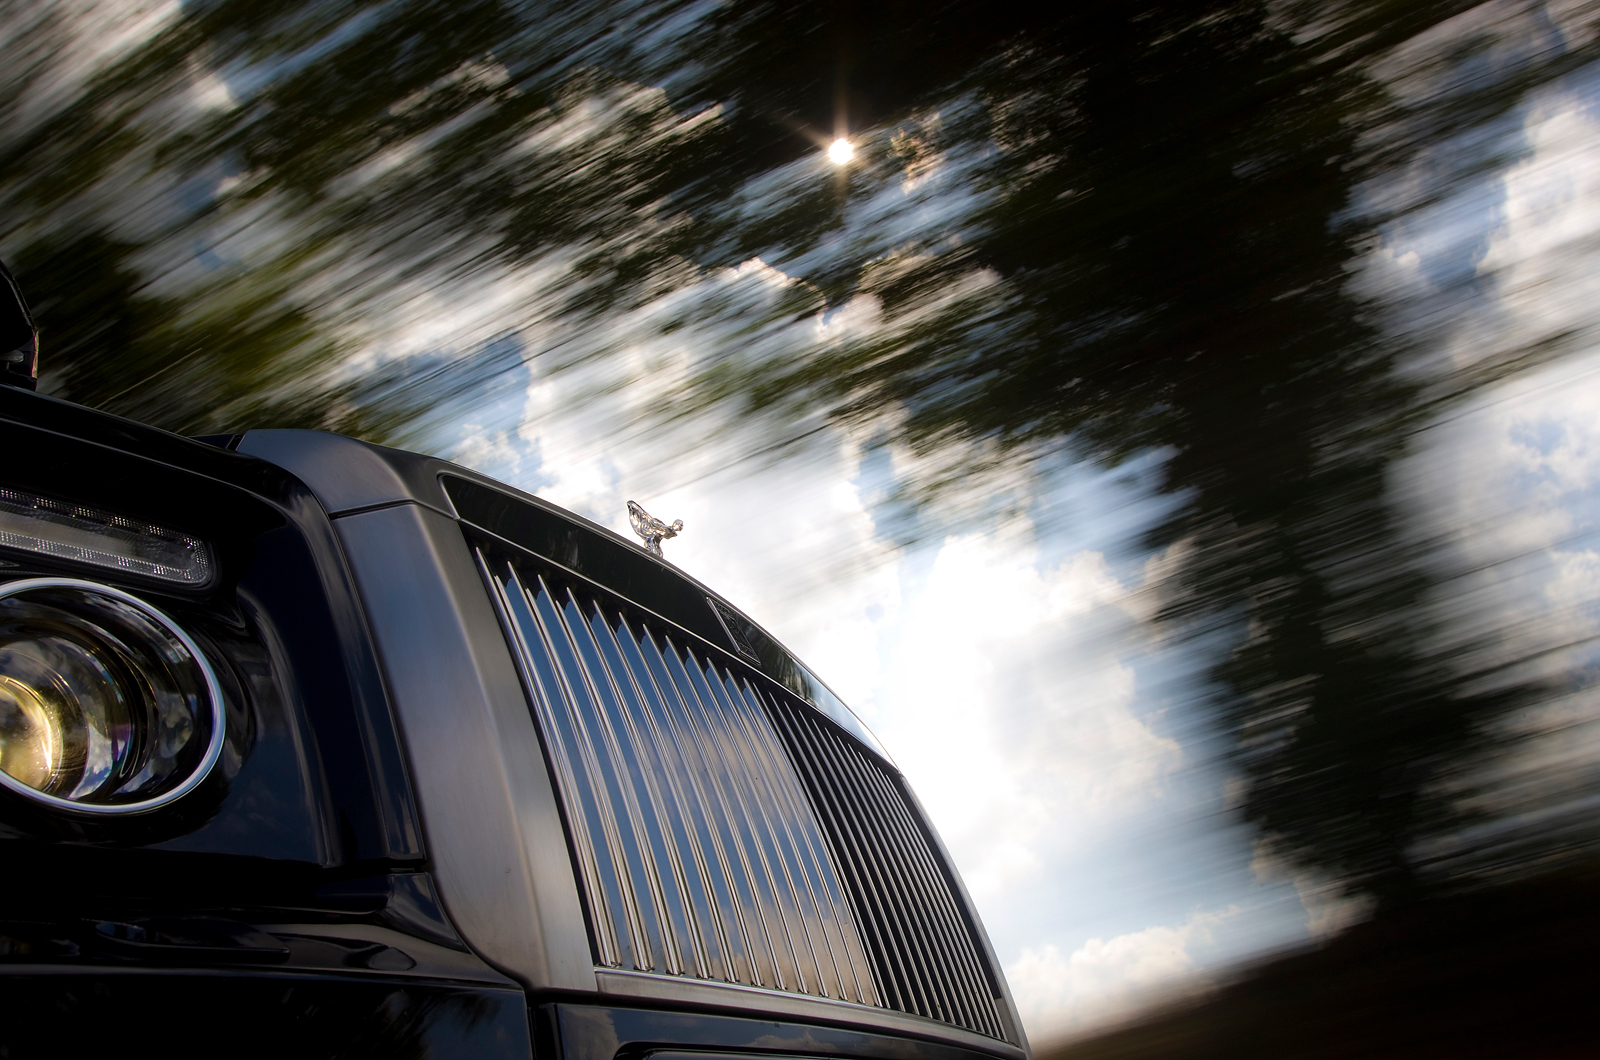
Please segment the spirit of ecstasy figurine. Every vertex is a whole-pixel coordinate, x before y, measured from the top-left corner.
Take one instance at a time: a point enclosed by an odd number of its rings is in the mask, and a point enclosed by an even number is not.
[[[669,525],[662,520],[651,515],[637,502],[631,500],[626,503],[632,529],[644,542],[648,550],[654,555],[664,558],[660,542],[676,536],[682,530],[684,525],[681,519],[675,520]]]

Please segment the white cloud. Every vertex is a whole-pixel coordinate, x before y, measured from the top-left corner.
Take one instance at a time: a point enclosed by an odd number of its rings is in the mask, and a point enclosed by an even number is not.
[[[1600,155],[1600,127],[1580,96],[1557,91],[1529,110],[1525,126],[1527,156],[1500,177],[1505,197],[1478,270],[1498,296],[1482,300],[1464,317],[1451,343],[1457,365],[1464,367],[1565,334],[1569,356],[1487,390],[1429,435],[1429,443],[1401,474],[1402,492],[1417,497],[1419,517],[1427,532],[1453,544],[1461,567],[1475,572],[1453,590],[1466,605],[1450,608],[1460,637],[1494,633],[1506,658],[1526,657],[1599,630],[1593,608],[1600,589],[1593,576],[1592,534],[1600,527]],[[1567,660],[1550,658],[1549,667],[1565,666]]]
[[[1178,927],[1156,926],[1106,939],[1091,938],[1068,956],[1053,944],[1027,949],[1005,971],[1027,1031],[1036,1042],[1066,1033],[1082,1031],[1117,1021],[1151,1002],[1204,989],[1210,983],[1197,972],[1197,961],[1190,951],[1193,943],[1210,941],[1213,929],[1239,912],[1233,909],[1195,914]]]
[[[1137,714],[1134,671],[1125,657],[1138,641],[1128,609],[1131,594],[1096,552],[1081,553],[1057,568],[1041,570],[1034,548],[994,533],[951,538],[941,548],[923,585],[905,594],[903,619],[885,660],[882,689],[871,703],[869,715],[931,813],[981,905],[1037,871],[1107,815],[1129,814],[1160,791],[1164,779],[1181,761],[1180,748]]]
[[[1523,138],[1520,161],[1482,182],[1504,194],[1491,212],[1475,217],[1469,193],[1438,209],[1463,213],[1486,239],[1476,275],[1488,297],[1475,293],[1452,312],[1445,344],[1456,368],[1466,370],[1560,337],[1564,356],[1483,391],[1423,437],[1425,443],[1396,476],[1399,495],[1412,498],[1418,526],[1447,568],[1464,573],[1446,585],[1437,602],[1447,638],[1472,647],[1466,658],[1478,667],[1527,659],[1505,679],[1568,674],[1594,658],[1593,647],[1552,651],[1600,633],[1600,318],[1600,125],[1589,102],[1597,79],[1592,69],[1582,74],[1588,84],[1558,86],[1531,102],[1516,133]],[[1577,695],[1519,713],[1501,723],[1500,753],[1471,776],[1450,779],[1471,807],[1490,816],[1554,811],[1591,790],[1600,721],[1592,696]],[[1425,845],[1426,856],[1447,856],[1466,848],[1451,838]],[[1484,838],[1504,828],[1493,823],[1468,834]],[[1315,922],[1315,897],[1306,907]]]

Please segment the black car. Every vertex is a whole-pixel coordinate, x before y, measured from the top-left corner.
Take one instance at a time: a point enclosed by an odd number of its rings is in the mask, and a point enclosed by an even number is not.
[[[402,1056],[681,1060],[695,1055],[1027,1060],[1028,1048],[993,952],[950,861],[900,773],[862,724],[805,666],[729,603],[635,543],[505,485],[438,460],[318,432],[265,430],[193,440],[31,393],[38,344],[20,301],[0,323],[0,379],[0,599],[0,1057],[122,1052],[288,1058]]]

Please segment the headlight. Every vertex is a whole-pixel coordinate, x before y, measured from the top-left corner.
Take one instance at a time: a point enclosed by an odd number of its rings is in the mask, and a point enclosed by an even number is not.
[[[226,730],[223,703],[215,675],[191,638],[156,608],[121,590],[77,579],[35,578],[0,585],[0,784],[54,808],[105,815],[143,811],[170,803],[199,784],[220,756]]]

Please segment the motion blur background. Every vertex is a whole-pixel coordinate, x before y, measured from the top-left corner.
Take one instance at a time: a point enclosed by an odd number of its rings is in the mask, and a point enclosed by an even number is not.
[[[667,557],[738,602],[817,669],[878,733],[927,804],[980,907],[1034,1040],[1107,1055],[1325,1055],[1480,1055],[1591,1042],[1565,1012],[1592,999],[1600,793],[1600,331],[1600,8],[1589,2],[1328,0],[1077,4],[684,2],[8,0],[0,8],[0,248],[40,319],[41,391],[192,435],[283,425],[331,429],[458,460],[626,533],[626,499],[687,525]]]

